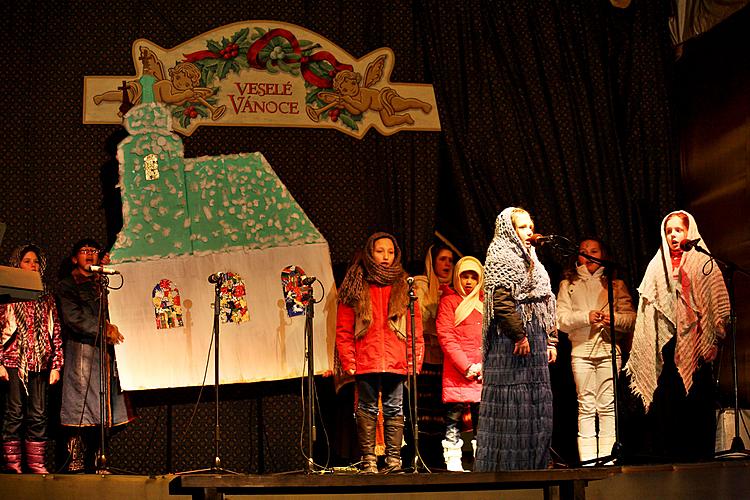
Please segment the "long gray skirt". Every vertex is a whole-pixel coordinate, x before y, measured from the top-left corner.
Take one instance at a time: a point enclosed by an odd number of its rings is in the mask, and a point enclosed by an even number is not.
[[[496,324],[490,325],[489,350],[485,353],[484,376],[477,437],[478,447],[474,472],[487,472],[526,469],[545,469],[549,462],[553,420],[552,397],[547,356],[547,343],[546,334],[536,320],[532,320],[526,331],[531,347],[531,355],[527,357],[513,356],[514,342],[497,330]]]
[[[100,394],[100,360],[98,347],[81,343],[67,339],[65,346],[65,361],[62,380],[63,384],[62,393],[61,424],[67,426],[90,426],[99,425],[101,421]],[[105,362],[106,380],[104,395],[104,421],[109,427],[126,423],[133,418],[126,398],[120,387],[112,352],[107,353]]]

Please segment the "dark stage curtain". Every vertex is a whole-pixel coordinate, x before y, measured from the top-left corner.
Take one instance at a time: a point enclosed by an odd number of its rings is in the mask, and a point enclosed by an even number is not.
[[[577,238],[594,233],[613,243],[615,258],[624,264],[624,277],[634,284],[659,243],[658,220],[675,205],[677,171],[670,126],[669,77],[671,70],[666,0],[634,1],[627,10],[614,10],[606,0],[402,1],[376,2],[360,0],[266,2],[227,0],[208,3],[197,1],[31,2],[0,2],[1,34],[8,76],[2,82],[7,107],[0,129],[3,146],[0,219],[10,225],[0,255],[5,258],[16,244],[32,239],[48,250],[52,282],[54,270],[76,240],[85,235],[111,241],[120,224],[114,146],[124,135],[120,126],[81,125],[81,100],[84,75],[132,75],[131,45],[141,37],[168,48],[216,27],[248,19],[275,19],[312,29],[359,58],[380,47],[392,47],[396,58],[392,82],[433,83],[436,91],[443,133],[403,132],[386,138],[371,130],[361,141],[330,130],[226,127],[203,127],[185,141],[185,157],[261,151],[330,244],[332,261],[338,276],[371,232],[384,229],[397,235],[411,270],[418,272],[435,226],[466,252],[483,259],[498,211],[511,204],[525,206],[535,216],[539,231]],[[222,393],[225,466],[243,471],[274,472],[305,466],[298,445],[301,414],[297,381],[240,386]],[[113,465],[148,474],[198,468],[211,462],[213,404],[202,402],[188,431],[196,389],[145,392],[133,395],[142,417],[113,439]],[[321,387],[323,419],[333,423],[332,409],[341,404],[325,379]],[[319,439],[320,460],[325,462],[325,440]],[[564,433],[575,439],[568,423]]]
[[[617,9],[603,1],[502,1],[431,2],[419,0],[414,5],[424,10],[424,32],[429,54],[429,63],[438,99],[450,181],[442,183],[441,200],[453,200],[452,206],[442,212],[437,224],[470,251],[482,256],[494,229],[495,216],[507,205],[521,205],[533,213],[538,231],[576,238],[596,234],[613,244],[615,259],[624,264],[625,275],[634,280],[659,244],[658,221],[675,205],[678,168],[670,129],[669,78],[672,64],[667,27],[668,1],[634,1],[629,9]]]
[[[524,206],[534,215],[538,232],[565,235],[575,241],[595,234],[611,245],[614,260],[622,265],[620,272],[636,298],[635,287],[660,241],[658,225],[664,214],[675,208],[679,167],[672,130],[669,99],[672,65],[667,21],[669,4],[665,1],[634,1],[628,9],[617,9],[604,1],[502,1],[435,2],[416,0],[415,7],[424,9],[424,34],[443,127],[443,165],[437,226],[464,250],[483,258],[499,210],[510,205]],[[560,461],[573,465],[577,462],[577,402],[570,364],[570,344],[563,334],[558,352],[558,362],[552,369],[555,421],[553,447]],[[627,380],[621,380],[621,439],[627,446],[641,439],[639,430],[627,425],[624,420],[640,422],[643,410],[627,388]],[[543,249],[542,254],[554,283],[558,278],[563,259]]]

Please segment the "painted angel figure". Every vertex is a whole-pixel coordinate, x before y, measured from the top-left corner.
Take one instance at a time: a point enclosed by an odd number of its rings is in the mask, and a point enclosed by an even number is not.
[[[398,114],[399,112],[411,109],[419,109],[428,114],[433,108],[430,104],[414,98],[403,98],[393,89],[387,86],[380,89],[371,87],[382,79],[386,59],[386,55],[381,55],[367,66],[363,80],[361,73],[346,70],[336,73],[333,82],[333,87],[336,92],[322,92],[317,95],[329,105],[317,110],[308,107],[308,116],[317,122],[321,113],[325,110],[335,106],[346,110],[353,115],[358,115],[370,110],[377,111],[383,124],[388,127],[404,124],[414,124],[414,120],[409,113]]]
[[[154,100],[172,105],[181,105],[187,102],[198,102],[210,109],[212,120],[219,120],[227,108],[223,105],[216,107],[204,100],[214,94],[211,89],[199,86],[201,76],[201,72],[196,65],[190,62],[179,62],[172,68],[168,69],[169,79],[165,75],[164,66],[154,52],[145,47],[140,47],[140,60],[143,66],[143,74],[153,76],[156,81],[153,85]],[[140,103],[143,91],[140,81],[127,81],[127,90],[130,101],[134,104]],[[105,101],[118,102],[122,101],[122,92],[118,90],[113,90],[94,96],[93,101],[97,106]]]

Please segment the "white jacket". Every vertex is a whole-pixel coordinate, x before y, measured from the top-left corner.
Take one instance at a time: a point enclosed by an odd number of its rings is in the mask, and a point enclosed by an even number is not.
[[[601,280],[604,268],[600,268],[592,275],[586,267],[578,265],[577,269],[579,278],[572,283],[564,279],[560,284],[557,300],[557,325],[559,330],[567,333],[572,344],[572,357],[604,357],[610,355],[610,348],[608,328],[602,329],[589,323],[589,313],[593,310],[609,313],[607,291]],[[632,300],[627,288],[622,280],[614,280],[613,285],[615,305],[615,327],[617,334],[617,344],[618,355],[622,345],[629,345],[633,330],[636,314],[632,304]]]

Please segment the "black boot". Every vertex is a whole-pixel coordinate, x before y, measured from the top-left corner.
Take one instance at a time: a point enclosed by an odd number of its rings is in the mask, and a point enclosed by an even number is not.
[[[85,468],[84,459],[84,455],[85,453],[83,440],[80,435],[74,435],[69,437],[67,445],[68,455],[68,459],[67,472],[72,474],[83,473]]]
[[[377,417],[359,409],[356,411],[357,432],[358,442],[361,454],[361,458],[363,465],[362,472],[367,473],[377,473],[377,458],[375,454],[376,431],[377,421]]]
[[[387,473],[401,468],[401,449],[403,441],[404,423],[404,416],[397,416],[395,417],[388,417],[384,419],[385,452],[386,456],[385,461],[386,465],[383,472]]]

